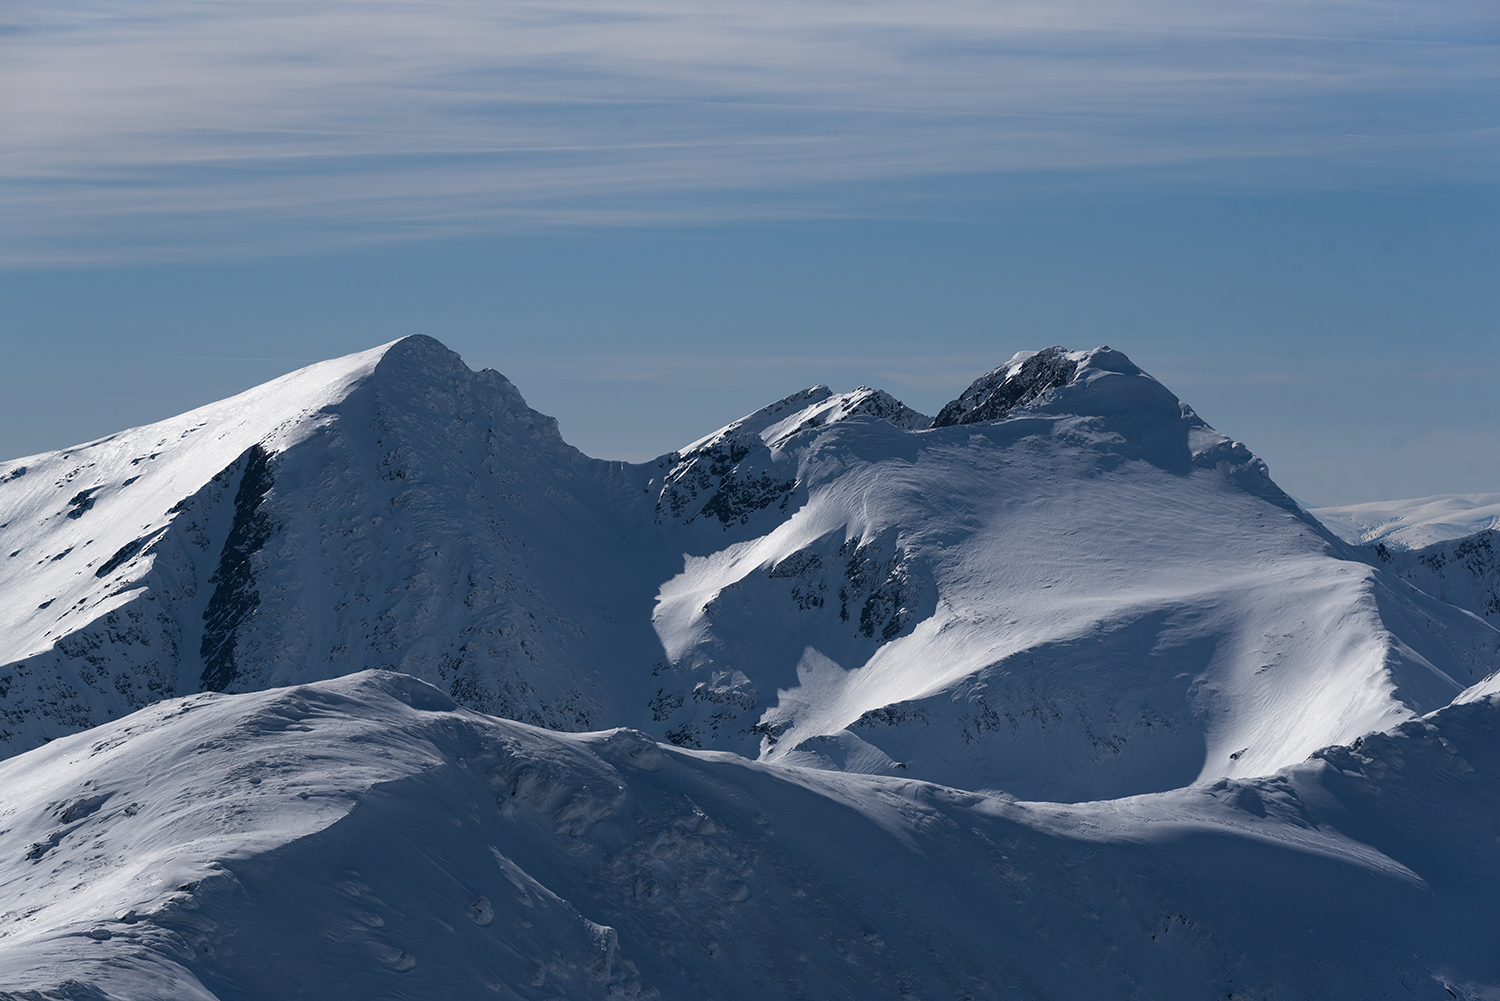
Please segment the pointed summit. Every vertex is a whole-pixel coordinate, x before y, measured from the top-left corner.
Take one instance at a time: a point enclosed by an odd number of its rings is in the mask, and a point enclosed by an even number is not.
[[[960,396],[943,407],[931,425],[936,428],[1001,419],[1017,408],[1037,400],[1050,390],[1068,385],[1087,353],[1054,346],[1037,351],[1018,352],[1007,363],[977,378]]]
[[[239,691],[340,674],[374,664],[405,669],[465,691],[468,705],[535,722],[572,728],[600,718],[599,698],[567,639],[537,641],[530,656],[494,637],[518,632],[517,622],[555,623],[565,617],[552,608],[542,576],[577,592],[568,570],[546,572],[556,561],[540,552],[593,535],[590,519],[570,514],[570,495],[606,489],[590,474],[576,490],[571,481],[609,465],[587,459],[563,442],[553,419],[530,409],[512,384],[495,371],[476,371],[432,337],[417,335],[306,368],[183,415],[83,445],[0,466],[0,535],[10,559],[0,559],[0,744],[17,750],[170,696],[201,690]],[[518,652],[536,670],[528,672],[513,661]],[[511,532],[524,523],[524,542]]]

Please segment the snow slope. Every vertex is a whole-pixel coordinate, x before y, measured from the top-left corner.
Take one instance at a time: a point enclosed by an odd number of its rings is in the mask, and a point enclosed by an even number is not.
[[[1500,625],[1500,532],[1488,530],[1463,538],[1435,543],[1418,549],[1393,551],[1381,543],[1370,548],[1370,560],[1384,566],[1426,592]]]
[[[218,405],[62,452],[0,464],[0,550],[0,706],[0,737],[13,752],[121,716],[163,696],[205,690],[251,691],[386,667],[422,677],[470,708],[564,731],[630,725],[681,746],[729,750],[768,761],[917,778],[1033,799],[1083,800],[1168,790],[1199,781],[1269,774],[1330,745],[1438,708],[1500,669],[1500,631],[1363,558],[1298,509],[1246,448],[1213,430],[1160,384],[1113,350],[1024,352],[979,379],[932,420],[869,387],[840,395],[820,386],[788,397],[656,461],[632,466],[583,457],[496,372],[473,372],[433,339],[416,337],[304,370]]]
[[[796,396],[690,447],[665,482],[663,519],[690,532],[685,570],[662,586],[654,620],[668,659],[655,720],[675,743],[732,748],[769,759],[863,771],[913,774],[965,788],[995,788],[1038,799],[1085,799],[1167,789],[1212,777],[1266,774],[1324,746],[1444,705],[1465,687],[1496,671],[1500,632],[1364,563],[1285,497],[1246,448],[1218,433],[1117,351],[1024,353],[978,381],[924,431],[866,418],[807,428]],[[691,494],[680,500],[678,475],[686,466]]]
[[[435,340],[416,337],[298,372],[182,417],[77,447],[0,466],[4,559],[0,563],[0,692],[5,704],[0,734],[13,749],[102,721],[164,696],[206,689],[252,689],[379,666],[401,668],[440,682],[476,708],[566,729],[595,727],[612,717],[593,667],[618,645],[649,643],[650,565],[635,589],[607,571],[635,562],[614,552],[630,512],[616,517],[611,503],[627,491],[617,465],[587,459],[561,441],[553,420],[530,410],[512,386],[495,372],[473,373]],[[624,623],[615,635],[593,608],[605,606]],[[579,617],[592,615],[590,636],[582,636]]]
[[[565,735],[473,713],[411,677],[368,671],[333,681],[240,695],[203,694],[170,701],[0,763],[0,998],[142,999],[375,998],[1329,998],[1488,998],[1500,991],[1500,961],[1486,920],[1500,886],[1500,739],[1496,698],[1452,706],[1266,776],[1090,804],[1029,803],[906,779],[795,768],[655,743],[630,729]]]
[[[1315,508],[1309,511],[1344,540],[1356,544],[1384,544],[1392,551],[1423,548],[1438,542],[1468,536],[1482,531],[1500,529],[1500,494],[1456,494],[1404,500],[1372,502],[1350,505]]]

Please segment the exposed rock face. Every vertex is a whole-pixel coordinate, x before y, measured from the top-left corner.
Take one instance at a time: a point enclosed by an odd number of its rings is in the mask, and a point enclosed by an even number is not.
[[[1002,419],[1013,410],[1039,400],[1047,391],[1067,386],[1077,369],[1081,353],[1055,346],[1033,353],[1022,352],[1006,364],[977,379],[955,400],[944,406],[932,423],[932,427],[944,427]]]
[[[834,394],[825,386],[816,386],[787,397],[729,425],[683,450],[664,457],[655,464],[666,473],[651,485],[661,484],[656,505],[657,523],[678,522],[687,526],[703,516],[716,521],[725,529],[747,525],[758,512],[771,508],[784,515],[799,483],[796,478],[773,473],[774,453],[792,444],[797,436],[856,418],[875,418],[904,430],[920,430],[932,424],[930,419],[884,392],[863,386],[850,393]]]
[[[235,650],[238,630],[260,604],[252,562],[277,529],[262,505],[274,482],[269,469],[269,454],[257,443],[236,463],[242,470],[235,498],[233,519],[216,570],[207,582],[215,586],[203,614],[204,627],[199,653],[204,666],[200,681],[205,690],[222,691],[236,680]]]
[[[657,523],[674,522],[689,524],[704,516],[718,521],[725,528],[747,524],[755,513],[775,505],[783,514],[797,481],[775,477],[763,469],[770,455],[761,433],[791,415],[799,415],[834,396],[825,386],[818,386],[789,396],[726,427],[680,452],[669,454],[656,464],[667,471],[661,478],[656,504]]]

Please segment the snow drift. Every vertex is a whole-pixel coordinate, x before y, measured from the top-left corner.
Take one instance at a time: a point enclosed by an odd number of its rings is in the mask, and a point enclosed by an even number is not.
[[[342,998],[1187,997],[1490,997],[1500,976],[1484,915],[1500,887],[1500,855],[1491,823],[1500,804],[1496,700],[1454,706],[1257,780],[1227,780],[1106,803],[1032,804],[904,779],[788,767],[656,743],[634,730],[562,734],[473,713],[410,677],[371,671],[332,681],[242,695],[200,694],[167,702],[0,763],[0,998]]]

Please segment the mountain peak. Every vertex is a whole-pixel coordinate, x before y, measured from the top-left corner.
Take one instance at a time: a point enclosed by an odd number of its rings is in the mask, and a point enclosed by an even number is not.
[[[454,370],[471,371],[458,354],[436,339],[424,334],[412,334],[392,341],[374,350],[379,355],[374,371],[383,374],[395,372],[437,374],[450,372]]]
[[[461,420],[471,411],[483,411],[487,421],[503,423],[513,433],[518,433],[544,447],[574,451],[563,442],[556,419],[533,410],[516,387],[504,375],[492,369],[472,370],[461,356],[436,339],[424,334],[409,335],[383,346],[370,380],[377,398],[385,404],[393,416],[397,413],[446,415]]]
[[[1201,425],[1201,421],[1172,392],[1121,353],[1104,345],[1088,350],[1071,350],[1057,345],[1040,350],[1017,352],[1007,363],[980,376],[956,399],[943,407],[930,426],[936,428],[976,424],[1004,419],[1019,409],[1045,405],[1051,412],[1083,416],[1122,418],[1136,423],[1136,433],[1140,434],[1142,420],[1152,423],[1161,418],[1174,423],[1184,418]]]
[[[956,399],[944,406],[931,425],[936,428],[1001,419],[1015,409],[1037,400],[1051,390],[1063,387],[1073,380],[1080,364],[1090,353],[1053,346],[1037,351],[1020,351],[1003,365],[979,377]]]

